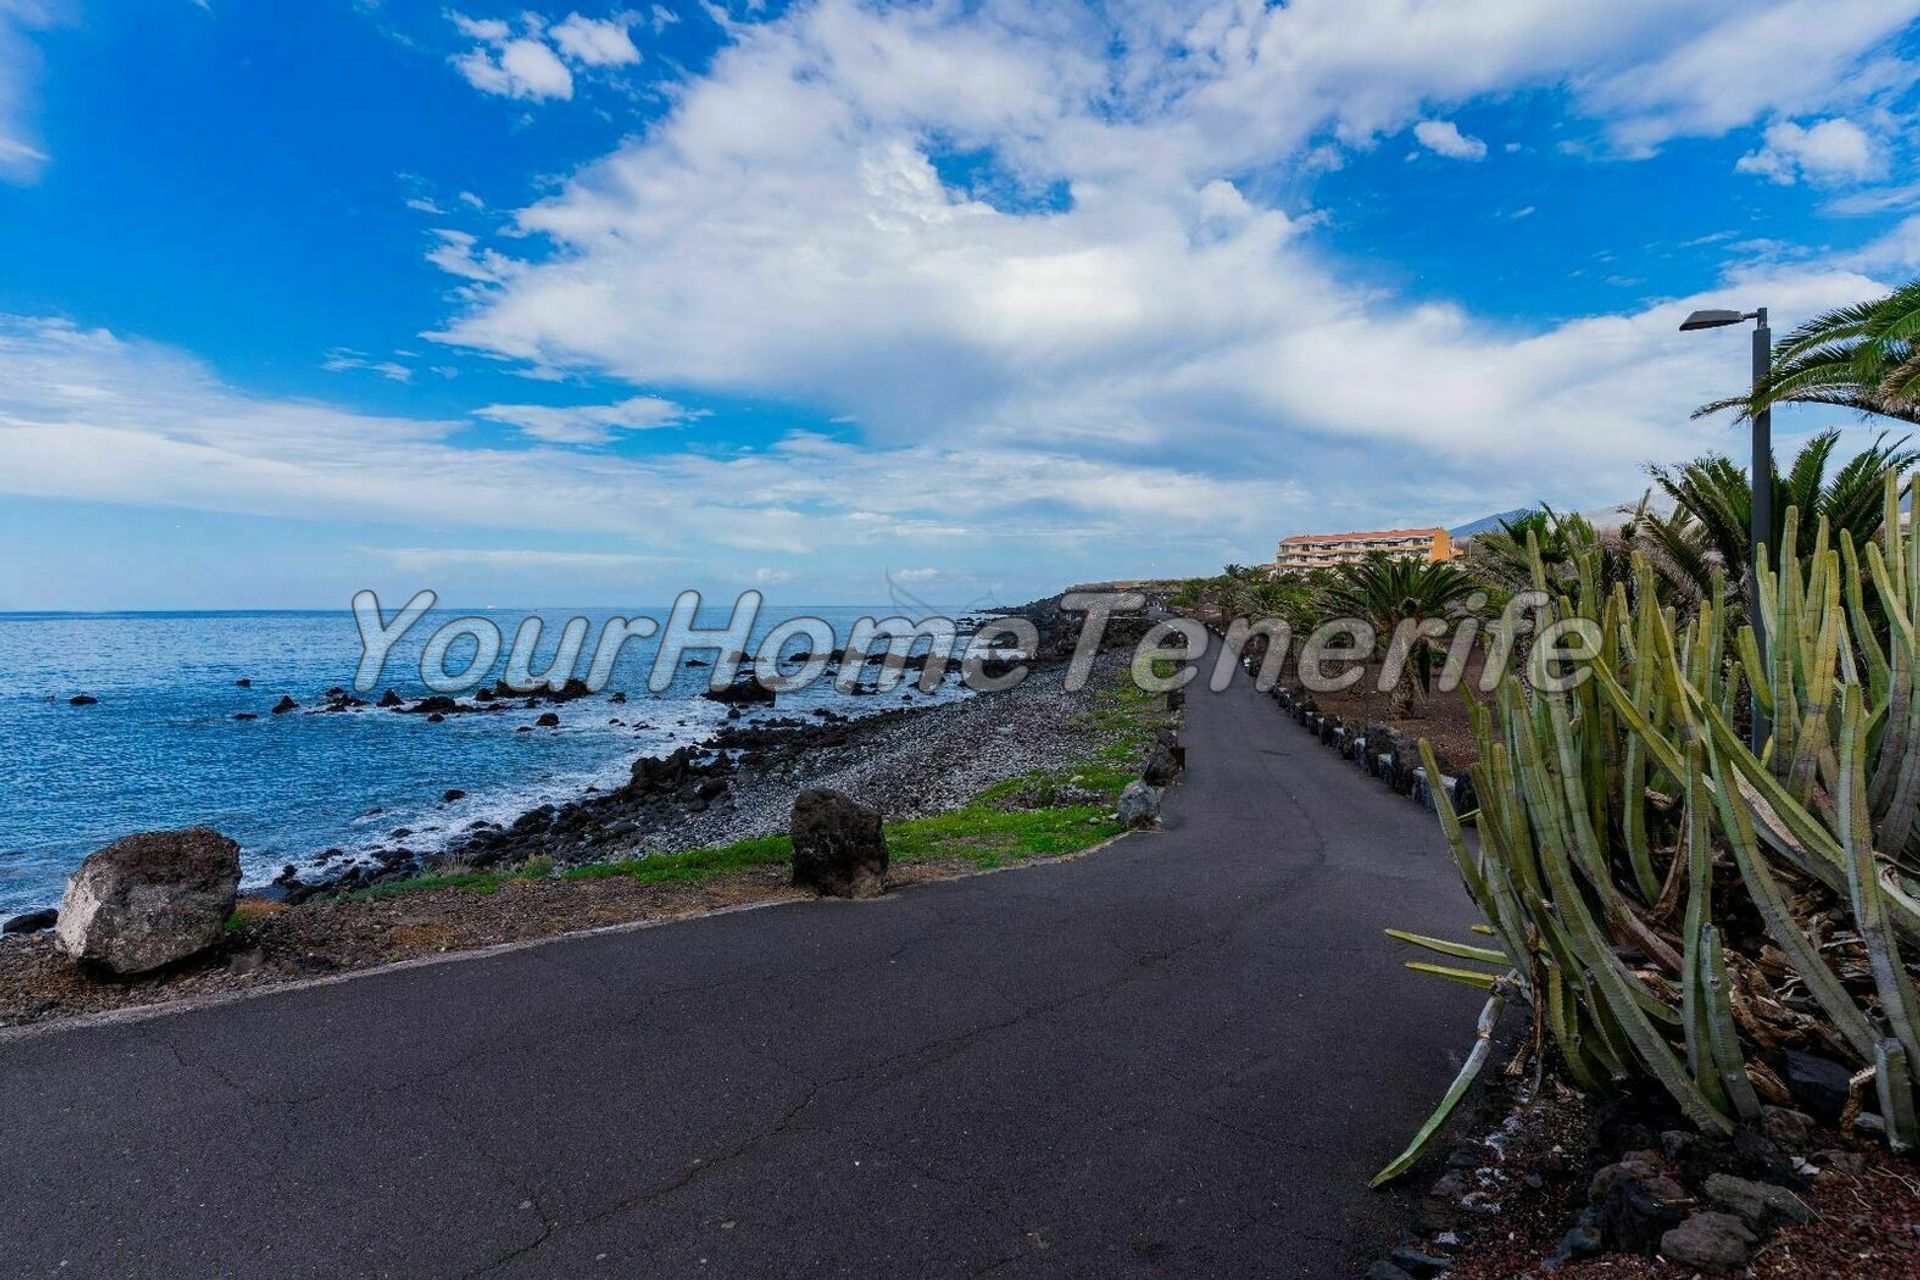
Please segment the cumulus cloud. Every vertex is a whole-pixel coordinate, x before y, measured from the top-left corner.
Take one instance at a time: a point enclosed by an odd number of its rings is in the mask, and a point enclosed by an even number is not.
[[[523,14],[518,28],[501,19],[473,19],[456,12],[449,15],[457,30],[476,44],[451,60],[470,84],[484,93],[532,101],[572,99],[575,88],[575,68],[596,70],[639,63],[641,55],[630,38],[630,19],[591,19],[574,12],[550,27],[538,14]]]
[[[1803,178],[1815,182],[1858,181],[1873,177],[1882,169],[1876,145],[1865,130],[1845,118],[1832,118],[1805,126],[1789,121],[1780,121],[1766,128],[1763,146],[1736,161],[1737,171],[1764,176],[1776,184],[1790,185]]]
[[[1642,461],[1696,451],[1687,412],[1725,383],[1718,356],[1675,339],[1673,305],[1520,335],[1447,305],[1410,306],[1346,281],[1303,223],[1253,197],[1229,176],[1249,162],[1294,165],[1325,128],[1363,141],[1437,92],[1464,94],[1645,45],[1656,6],[1566,4],[1537,22],[1535,6],[1423,6],[1400,32],[1384,6],[1332,6],[1216,10],[1204,21],[1112,42],[1061,8],[876,11],[833,0],[744,28],[654,127],[517,217],[517,233],[549,241],[550,255],[500,264],[439,339],[545,368],[590,370],[636,383],[785,398],[857,422],[870,445],[1042,450],[1087,459],[1109,476],[1149,459],[1188,474],[1344,485],[1364,448],[1368,474],[1432,480],[1416,511],[1451,483],[1466,492],[1492,456],[1528,487],[1635,486]],[[1065,189],[1066,201],[988,200],[942,181],[941,147],[988,155],[1014,189]],[[1837,270],[1779,282],[1772,307],[1835,305],[1873,286]],[[1212,128],[1254,94],[1273,127]],[[1135,66],[1136,50],[1175,41],[1187,54],[1177,65]],[[1686,47],[1722,25],[1696,17],[1672,37]],[[1476,143],[1447,126],[1426,133],[1459,152]],[[1267,58],[1284,60],[1293,74],[1269,78]]]
[[[553,49],[540,38],[537,28],[529,26],[528,34],[513,38],[506,23],[498,21],[474,21],[455,16],[462,33],[483,42],[453,59],[454,65],[473,87],[485,93],[525,100],[571,99],[574,89],[572,74]]]
[[[594,445],[608,443],[621,430],[646,430],[683,426],[705,415],[704,411],[693,411],[668,399],[639,395],[614,404],[561,407],[525,404],[495,404],[474,410],[475,416],[515,427],[532,438],[558,444]]]
[[[1482,140],[1462,134],[1455,122],[1439,120],[1422,120],[1415,125],[1414,132],[1417,141],[1428,150],[1445,157],[1478,161],[1487,155],[1487,146]]]

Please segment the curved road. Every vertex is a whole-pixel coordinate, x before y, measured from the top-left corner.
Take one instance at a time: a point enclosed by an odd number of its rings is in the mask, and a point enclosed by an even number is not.
[[[1364,1182],[1413,1132],[1469,1047],[1476,994],[1402,969],[1403,954],[1378,931],[1389,924],[1460,936],[1474,919],[1433,818],[1325,751],[1241,680],[1223,694],[1189,693],[1189,776],[1168,797],[1166,828],[1073,861],[909,889],[872,903],[802,903],[541,945],[473,960],[404,969],[151,1019],[0,1039],[0,1108],[9,1138],[0,1184],[0,1271],[22,1276],[642,1275],[646,1276],[1349,1276],[1395,1239],[1407,1206]]]

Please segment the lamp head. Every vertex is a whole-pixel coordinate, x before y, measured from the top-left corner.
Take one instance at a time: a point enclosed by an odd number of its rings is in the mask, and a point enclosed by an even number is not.
[[[1709,309],[1693,311],[1680,326],[1680,331],[1685,332],[1722,327],[1739,323],[1747,317],[1742,313],[1734,310]]]

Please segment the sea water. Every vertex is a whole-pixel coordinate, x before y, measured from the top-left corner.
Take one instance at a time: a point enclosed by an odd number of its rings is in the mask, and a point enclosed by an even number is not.
[[[330,686],[350,687],[362,647],[350,612],[0,614],[0,916],[58,903],[66,877],[89,852],[131,832],[210,825],[240,842],[246,884],[264,884],[288,863],[305,869],[326,850],[361,851],[379,845],[431,852],[482,818],[504,823],[530,807],[625,783],[632,760],[704,739],[722,724],[727,708],[701,696],[713,671],[683,662],[669,688],[656,696],[646,687],[659,637],[630,640],[603,692],[561,705],[449,716],[441,723],[390,710],[316,711]],[[891,693],[862,696],[837,693],[829,676],[748,716],[807,714],[821,705],[850,716],[965,696],[956,678],[924,696],[908,674]],[[476,612],[497,622],[509,648],[526,611],[439,609],[429,614],[394,647],[381,684],[410,699],[427,695],[418,670],[420,651],[438,624]],[[785,618],[807,613],[827,621],[843,645],[855,618],[898,614],[891,606],[762,609],[748,649]],[[622,610],[539,610],[545,625],[533,671],[543,671],[566,618],[585,615],[593,625],[587,657],[607,616],[668,618],[663,607]],[[559,714],[561,727],[515,732],[548,710]],[[719,630],[727,612],[703,607],[695,625]],[[283,694],[302,704],[298,712],[271,714]],[[78,693],[96,697],[97,706],[69,706]],[[443,805],[443,792],[458,788],[468,796]],[[716,654],[690,650],[686,657],[711,662]],[[487,682],[505,670],[503,653]]]

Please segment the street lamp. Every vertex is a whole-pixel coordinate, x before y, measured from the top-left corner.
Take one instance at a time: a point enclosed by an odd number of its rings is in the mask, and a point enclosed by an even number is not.
[[[1767,663],[1768,645],[1760,599],[1760,548],[1772,538],[1772,489],[1771,410],[1763,406],[1752,414],[1752,451],[1750,515],[1750,538],[1754,563],[1748,567],[1750,575],[1748,597],[1758,654],[1763,665]],[[1766,307],[1750,312],[1714,309],[1693,311],[1680,326],[1682,333],[1733,325],[1749,319],[1757,321],[1752,337],[1752,374],[1754,391],[1759,392],[1770,378],[1771,338]],[[1763,750],[1771,729],[1766,717],[1756,698],[1752,710],[1751,744],[1756,756]]]

